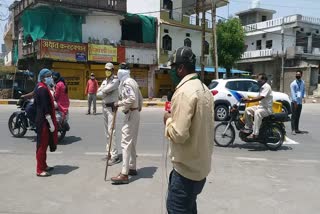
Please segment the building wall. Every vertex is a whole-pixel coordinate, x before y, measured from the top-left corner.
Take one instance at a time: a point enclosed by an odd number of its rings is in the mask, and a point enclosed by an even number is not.
[[[137,48],[133,48],[127,47],[125,51],[126,53],[126,62],[134,64],[152,65],[156,64],[157,60],[157,56],[156,49],[149,49]]]
[[[245,44],[249,47],[247,47],[247,51],[255,51],[256,49],[256,43],[257,39],[262,41],[262,46],[261,50],[266,49],[266,41],[271,40],[273,41],[272,48],[275,52],[281,52],[282,48],[282,38],[281,31],[274,31],[276,32],[260,34],[251,36],[246,36],[245,40]],[[294,47],[296,43],[296,38],[295,33],[293,29],[286,29],[284,32],[285,36],[284,41],[284,45],[285,49],[289,47]]]
[[[163,36],[168,35],[171,37],[172,41],[172,51],[169,51],[168,54],[172,54],[174,50],[175,50],[183,46],[184,46],[184,40],[188,38],[190,39],[192,43],[191,47],[194,53],[197,57],[201,56],[201,31],[192,30],[184,28],[177,27],[166,25],[161,25],[160,32],[160,49],[162,49],[162,40]],[[209,33],[206,35],[207,41],[210,45],[210,38]],[[168,60],[168,56],[164,56],[160,61],[160,63],[164,63],[164,59],[167,58]],[[170,30],[169,31],[169,33],[164,33],[164,29]],[[186,36],[186,32],[190,34],[190,38]]]
[[[155,17],[159,19],[160,17],[160,12],[161,6],[162,4],[162,0],[143,0],[143,3],[138,3],[137,5],[137,1],[127,1],[127,12],[130,13],[143,13],[144,15],[151,16]],[[155,12],[155,13],[145,13],[147,12]],[[159,12],[156,12],[154,11],[159,11]]]
[[[120,16],[115,16],[114,14],[104,13],[96,13],[86,16],[85,20],[85,24],[82,25],[82,33],[83,43],[87,43],[89,39],[89,37],[97,39],[99,39],[101,45],[102,43],[103,45],[103,39],[106,38],[110,41],[113,42],[118,42],[121,40],[121,36],[122,32],[121,29],[120,20],[123,18]]]

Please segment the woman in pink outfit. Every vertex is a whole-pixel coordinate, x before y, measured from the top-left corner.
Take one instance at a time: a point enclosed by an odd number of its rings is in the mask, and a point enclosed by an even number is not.
[[[53,72],[53,78],[56,85],[55,86],[55,90],[54,97],[58,107],[59,112],[63,113],[62,114],[62,118],[65,119],[65,118],[68,114],[68,110],[70,105],[70,103],[68,95],[68,89],[66,84],[64,80],[64,78],[62,78],[59,72]]]

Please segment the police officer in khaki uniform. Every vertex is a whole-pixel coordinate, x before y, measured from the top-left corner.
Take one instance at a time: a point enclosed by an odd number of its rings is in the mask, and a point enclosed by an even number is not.
[[[136,148],[140,119],[140,112],[142,108],[143,100],[139,87],[137,83],[134,79],[130,78],[130,71],[128,66],[126,63],[122,63],[118,72],[118,77],[120,81],[120,88],[119,86],[120,94],[120,102],[115,103],[115,107],[121,107],[125,115],[124,122],[122,129],[122,136],[121,145],[122,149],[123,159],[122,171],[118,176],[111,178],[111,181],[116,184],[128,184],[129,180],[128,175],[133,176],[137,175],[136,166]]]
[[[110,166],[120,162],[120,159],[118,155],[118,151],[116,146],[115,135],[115,129],[112,131],[112,124],[114,117],[114,113],[116,108],[114,107],[114,103],[118,101],[119,93],[118,88],[120,83],[118,79],[114,74],[114,66],[111,62],[105,64],[105,72],[106,78],[102,83],[99,89],[98,88],[97,96],[102,98],[102,107],[105,131],[105,134],[107,137],[106,149],[107,153],[108,153],[109,149],[109,144],[111,133],[112,132],[111,154],[111,157],[106,156],[106,158],[111,158],[108,163],[109,165]]]

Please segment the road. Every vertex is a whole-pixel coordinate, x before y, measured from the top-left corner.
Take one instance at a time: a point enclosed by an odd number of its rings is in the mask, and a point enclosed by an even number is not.
[[[163,110],[158,108],[145,108],[142,112],[138,146],[137,145],[138,157],[139,177],[132,177],[130,185],[120,186],[115,186],[103,181],[104,162],[100,159],[104,156],[105,141],[102,114],[85,116],[86,108],[71,108],[70,123],[71,129],[63,142],[59,144],[57,152],[48,154],[48,163],[56,167],[53,176],[46,178],[39,178],[35,176],[35,151],[34,132],[29,131],[25,137],[18,139],[11,136],[7,127],[7,121],[11,113],[16,110],[15,106],[5,105],[0,105],[0,213],[109,213],[164,213],[164,200],[166,192],[167,175],[171,167],[170,163],[165,164],[165,154],[167,142],[163,137],[164,128],[162,122]],[[305,104],[301,121],[301,130],[308,130],[310,134],[291,136],[289,128],[286,144],[277,152],[267,150],[262,144],[244,144],[237,138],[234,146],[226,148],[215,147],[213,157],[213,170],[208,177],[206,186],[198,201],[199,213],[243,214],[264,213],[284,214],[303,213],[314,214],[319,213],[320,206],[318,202],[320,194],[320,132],[318,131],[320,115],[320,104]],[[117,122],[117,140],[119,143],[121,123],[123,117],[120,113]],[[120,169],[120,165],[110,167],[109,177],[117,174]]]

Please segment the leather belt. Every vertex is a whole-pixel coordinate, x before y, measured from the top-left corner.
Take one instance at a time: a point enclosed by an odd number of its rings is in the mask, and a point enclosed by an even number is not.
[[[134,111],[140,109],[138,108],[130,108],[130,111]]]
[[[114,102],[112,103],[107,103],[102,105],[106,108],[108,107],[111,108],[115,107],[114,106]]]

